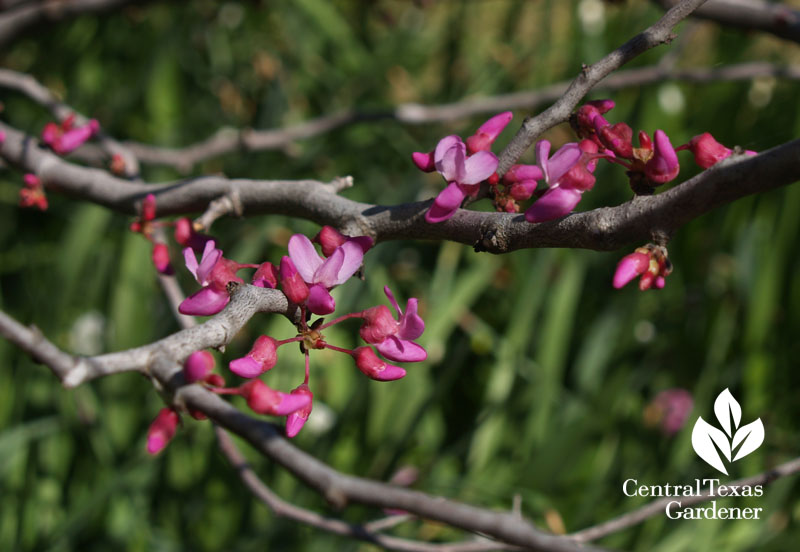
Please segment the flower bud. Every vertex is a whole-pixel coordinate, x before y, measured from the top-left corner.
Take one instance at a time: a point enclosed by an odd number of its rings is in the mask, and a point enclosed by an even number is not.
[[[324,256],[329,258],[337,248],[347,241],[347,237],[331,226],[325,225],[311,241],[320,245]]]
[[[180,419],[177,413],[173,410],[169,408],[162,408],[150,426],[147,435],[147,452],[153,456],[164,449],[174,436]]]
[[[207,351],[196,351],[188,356],[184,363],[183,372],[185,380],[189,383],[204,381],[213,369],[215,365],[215,360],[212,354]]]
[[[406,375],[406,371],[400,367],[388,364],[381,360],[377,356],[370,347],[363,346],[356,348],[353,352],[353,356],[360,371],[372,379],[380,381],[391,381],[400,379]]]
[[[307,396],[309,399],[308,405],[297,410],[291,413],[287,416],[286,427],[286,433],[287,437],[291,438],[297,435],[306,422],[312,410],[313,402],[313,394],[310,390],[307,384],[303,383],[291,392],[291,395]]]
[[[657,185],[672,181],[678,174],[680,169],[678,161],[677,154],[672,146],[668,137],[662,130],[656,130],[654,136],[654,155],[645,165],[645,174],[650,181]]]
[[[398,332],[398,324],[388,307],[384,305],[379,305],[363,311],[361,316],[365,322],[359,330],[360,335],[365,342],[372,344],[376,344],[380,343],[389,336]]]
[[[412,152],[412,159],[413,163],[417,166],[417,168],[424,172],[431,172],[435,171],[434,152],[425,153],[417,152]]]
[[[260,414],[284,416],[308,406],[311,402],[311,396],[304,394],[287,394],[272,389],[259,379],[255,379],[245,384],[240,387],[240,393],[246,400],[249,407],[255,412]]]
[[[252,278],[252,284],[257,287],[273,289],[277,287],[279,275],[277,267],[269,262],[263,262],[258,268]]]
[[[290,257],[283,255],[280,265],[280,270],[281,286],[289,301],[296,304],[301,304],[307,299],[309,292],[308,287],[298,272]]]
[[[637,251],[622,258],[619,262],[613,278],[613,288],[620,289],[636,277],[646,271],[649,265],[650,257],[643,253]]]
[[[467,151],[470,155],[480,151],[486,151],[490,150],[493,143],[504,129],[509,123],[513,117],[513,112],[504,112],[494,116],[481,125],[473,135],[467,138],[466,142]]]
[[[277,342],[269,336],[261,335],[254,343],[249,353],[245,356],[234,360],[229,363],[229,369],[235,374],[245,378],[253,378],[269,370],[275,366],[277,362]]]
[[[152,261],[159,274],[170,275],[174,274],[174,270],[170,262],[169,250],[166,244],[162,243],[155,243],[152,252]]]

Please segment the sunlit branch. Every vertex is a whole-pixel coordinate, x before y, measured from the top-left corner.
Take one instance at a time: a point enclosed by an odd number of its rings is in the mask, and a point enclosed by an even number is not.
[[[534,117],[527,119],[512,140],[501,153],[498,174],[504,174],[536,140],[544,131],[566,121],[582,99],[603,79],[623,65],[649,49],[669,42],[674,39],[673,28],[707,0],[683,0],[672,8],[658,21],[592,65],[584,66],[579,75],[575,78],[567,89],[552,106]]]

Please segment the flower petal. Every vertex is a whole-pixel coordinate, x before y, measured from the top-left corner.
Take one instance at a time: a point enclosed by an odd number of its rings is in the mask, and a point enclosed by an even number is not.
[[[412,341],[404,340],[398,338],[394,336],[390,336],[381,343],[376,346],[377,350],[385,357],[390,360],[401,362],[418,362],[427,359],[427,353],[424,348]]]
[[[378,371],[370,375],[371,379],[378,381],[394,381],[403,378],[406,374],[406,370],[401,367],[389,364],[385,364],[383,370]]]
[[[422,335],[425,328],[425,324],[421,317],[417,314],[418,302],[417,298],[410,298],[407,303],[405,315],[401,316],[400,326],[397,334],[401,339],[410,340],[416,339]]]
[[[440,163],[437,163],[437,168],[447,182],[461,182],[465,175],[465,159],[466,155],[464,142],[459,142],[445,152]]]
[[[550,183],[549,172],[549,166],[548,162],[551,145],[548,140],[541,140],[536,143],[535,148],[536,160],[537,164],[541,169],[546,182]]]
[[[460,137],[456,135],[450,135],[441,139],[438,143],[434,151],[434,160],[436,171],[442,172],[440,165],[445,153],[455,145],[462,141]]]
[[[325,315],[334,312],[336,303],[326,288],[320,284],[314,284],[309,287],[309,292],[306,304],[311,312],[318,315]]]
[[[538,200],[529,207],[525,213],[525,218],[532,223],[540,223],[559,218],[569,213],[577,204],[581,198],[581,191],[559,187],[550,188],[550,189]]]
[[[490,177],[496,170],[499,162],[497,157],[492,152],[486,151],[480,151],[466,159],[465,164],[464,175],[459,182],[463,184],[477,184]]]
[[[582,154],[581,150],[577,143],[568,143],[563,146],[549,159],[548,164],[549,176],[548,185],[552,186],[578,162]]]
[[[384,292],[385,294],[396,311],[398,315],[398,319],[403,316],[403,312],[400,307],[393,294],[388,286],[384,286]]]
[[[241,377],[250,379],[258,376],[265,371],[262,363],[258,362],[250,356],[248,355],[234,360],[229,363],[229,369],[235,374]]]
[[[187,315],[192,315],[209,316],[218,313],[226,306],[230,299],[229,295],[225,292],[219,292],[209,287],[205,287],[184,300],[179,307],[179,313]]]
[[[330,288],[337,284],[338,274],[343,264],[345,256],[345,250],[340,246],[335,249],[331,255],[318,267],[309,283],[321,284],[326,287]]]
[[[215,266],[222,256],[222,250],[216,248],[216,244],[212,239],[211,241],[206,242],[201,260],[197,270],[196,277],[201,285],[205,285],[208,281],[208,277]]]
[[[310,240],[305,236],[301,234],[295,234],[290,239],[288,245],[289,256],[298,271],[305,282],[312,283],[314,274],[323,263],[323,259],[319,255]]]
[[[465,196],[463,190],[454,182],[448,185],[445,189],[441,191],[428,211],[425,216],[426,220],[430,223],[437,223],[449,219],[456,211],[459,207]]]
[[[334,285],[339,285],[343,283],[356,273],[362,264],[364,255],[364,248],[361,242],[356,239],[352,239],[345,242],[340,248],[344,255],[342,264],[337,272]]]

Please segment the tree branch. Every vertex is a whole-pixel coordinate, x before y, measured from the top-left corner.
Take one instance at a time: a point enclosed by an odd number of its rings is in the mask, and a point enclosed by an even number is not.
[[[250,492],[270,509],[275,515],[296,521],[335,534],[368,542],[389,550],[416,552],[481,552],[493,550],[520,550],[516,547],[486,540],[478,540],[440,544],[428,543],[384,535],[364,525],[348,523],[341,520],[322,516],[314,512],[297,506],[283,500],[261,481],[249,465],[232,440],[222,428],[216,425],[215,430],[218,439],[219,447]]]
[[[161,147],[130,141],[122,143],[144,163],[170,166],[182,172],[187,172],[198,163],[234,151],[259,151],[283,149],[298,140],[309,139],[345,126],[384,119],[391,119],[403,124],[416,125],[453,121],[479,115],[511,110],[532,110],[556,100],[568,89],[571,81],[563,81],[539,89],[429,106],[413,103],[401,104],[388,111],[371,111],[350,110],[337,114],[322,117],[282,129],[265,130],[222,128],[205,140],[184,147],[174,148]],[[749,62],[726,66],[706,68],[674,68],[660,64],[613,73],[593,87],[593,91],[613,91],[665,81],[677,81],[702,84],[711,82],[747,80],[768,76],[800,81],[800,66],[782,66],[764,62]],[[71,156],[96,164],[103,154],[93,145],[87,144]]]
[[[800,11],[782,4],[764,2],[757,0],[709,0],[707,4],[701,7],[691,15],[695,17],[746,30],[756,30],[770,33],[778,37],[800,43]],[[656,0],[657,3],[666,9],[676,5],[679,0]]]
[[[0,68],[0,87],[11,89],[24,94],[50,111],[58,121],[63,121],[71,115],[75,115],[75,120],[78,125],[84,125],[88,122],[88,118],[63,102],[58,98],[47,88],[30,75]],[[137,176],[139,172],[139,164],[135,155],[129,148],[110,137],[101,129],[96,136],[103,150],[108,156],[119,155],[124,162],[124,174],[130,178]]]
[[[587,93],[604,78],[626,63],[647,50],[659,45],[670,42],[674,37],[671,29],[707,0],[682,0],[679,4],[672,8],[658,21],[597,62],[589,66],[584,66],[581,72],[553,105],[540,114],[525,121],[515,136],[502,152],[497,172],[502,175],[513,165],[544,131],[567,120],[572,112]]]
[[[159,184],[138,183],[116,178],[104,171],[75,165],[37,146],[35,140],[0,122],[8,137],[0,147],[0,157],[28,172],[36,173],[47,188],[73,195],[127,214],[137,214],[139,204],[147,193],[156,194],[159,214],[163,216],[202,210],[215,199],[236,192],[246,215],[273,213],[294,216],[338,227],[350,235],[369,235],[377,240],[412,239],[448,240],[471,245],[482,251],[502,253],[524,248],[561,247],[600,250],[614,250],[631,243],[648,241],[670,235],[681,226],[713,209],[745,196],[770,190],[793,183],[800,175],[800,140],[789,142],[756,156],[733,156],[709,170],[660,194],[645,197],[639,196],[623,204],[575,214],[543,224],[529,224],[521,215],[481,212],[461,209],[450,219],[440,224],[428,224],[423,217],[431,201],[385,206],[360,203],[334,194],[341,186],[341,179],[327,185],[317,181],[266,181],[206,177]]]
[[[642,522],[649,518],[664,512],[668,504],[673,501],[675,497],[667,497],[652,502],[640,508],[600,524],[571,534],[570,536],[579,542],[589,542],[617,532]],[[726,487],[736,487],[762,485],[766,485],[780,478],[800,472],[800,458],[797,458],[760,474],[750,477],[741,479],[725,484]],[[712,498],[708,488],[699,495],[688,497],[681,497],[681,506],[685,507],[704,502]]]

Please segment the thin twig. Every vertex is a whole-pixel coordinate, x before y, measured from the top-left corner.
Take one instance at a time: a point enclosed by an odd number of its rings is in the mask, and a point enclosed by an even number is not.
[[[679,4],[672,8],[658,21],[597,62],[589,66],[584,66],[580,73],[554,104],[537,116],[527,119],[515,136],[502,152],[497,172],[502,175],[513,165],[544,131],[568,120],[569,116],[586,94],[608,75],[642,53],[656,46],[670,42],[674,37],[672,29],[707,0],[682,0]]]
[[[800,43],[800,11],[784,4],[773,3],[756,0],[709,0],[707,4],[703,6],[693,13],[693,17],[709,20],[719,24],[738,28],[748,31],[756,30],[770,33],[780,38]],[[663,8],[668,8],[677,4],[677,0],[656,0]]]

